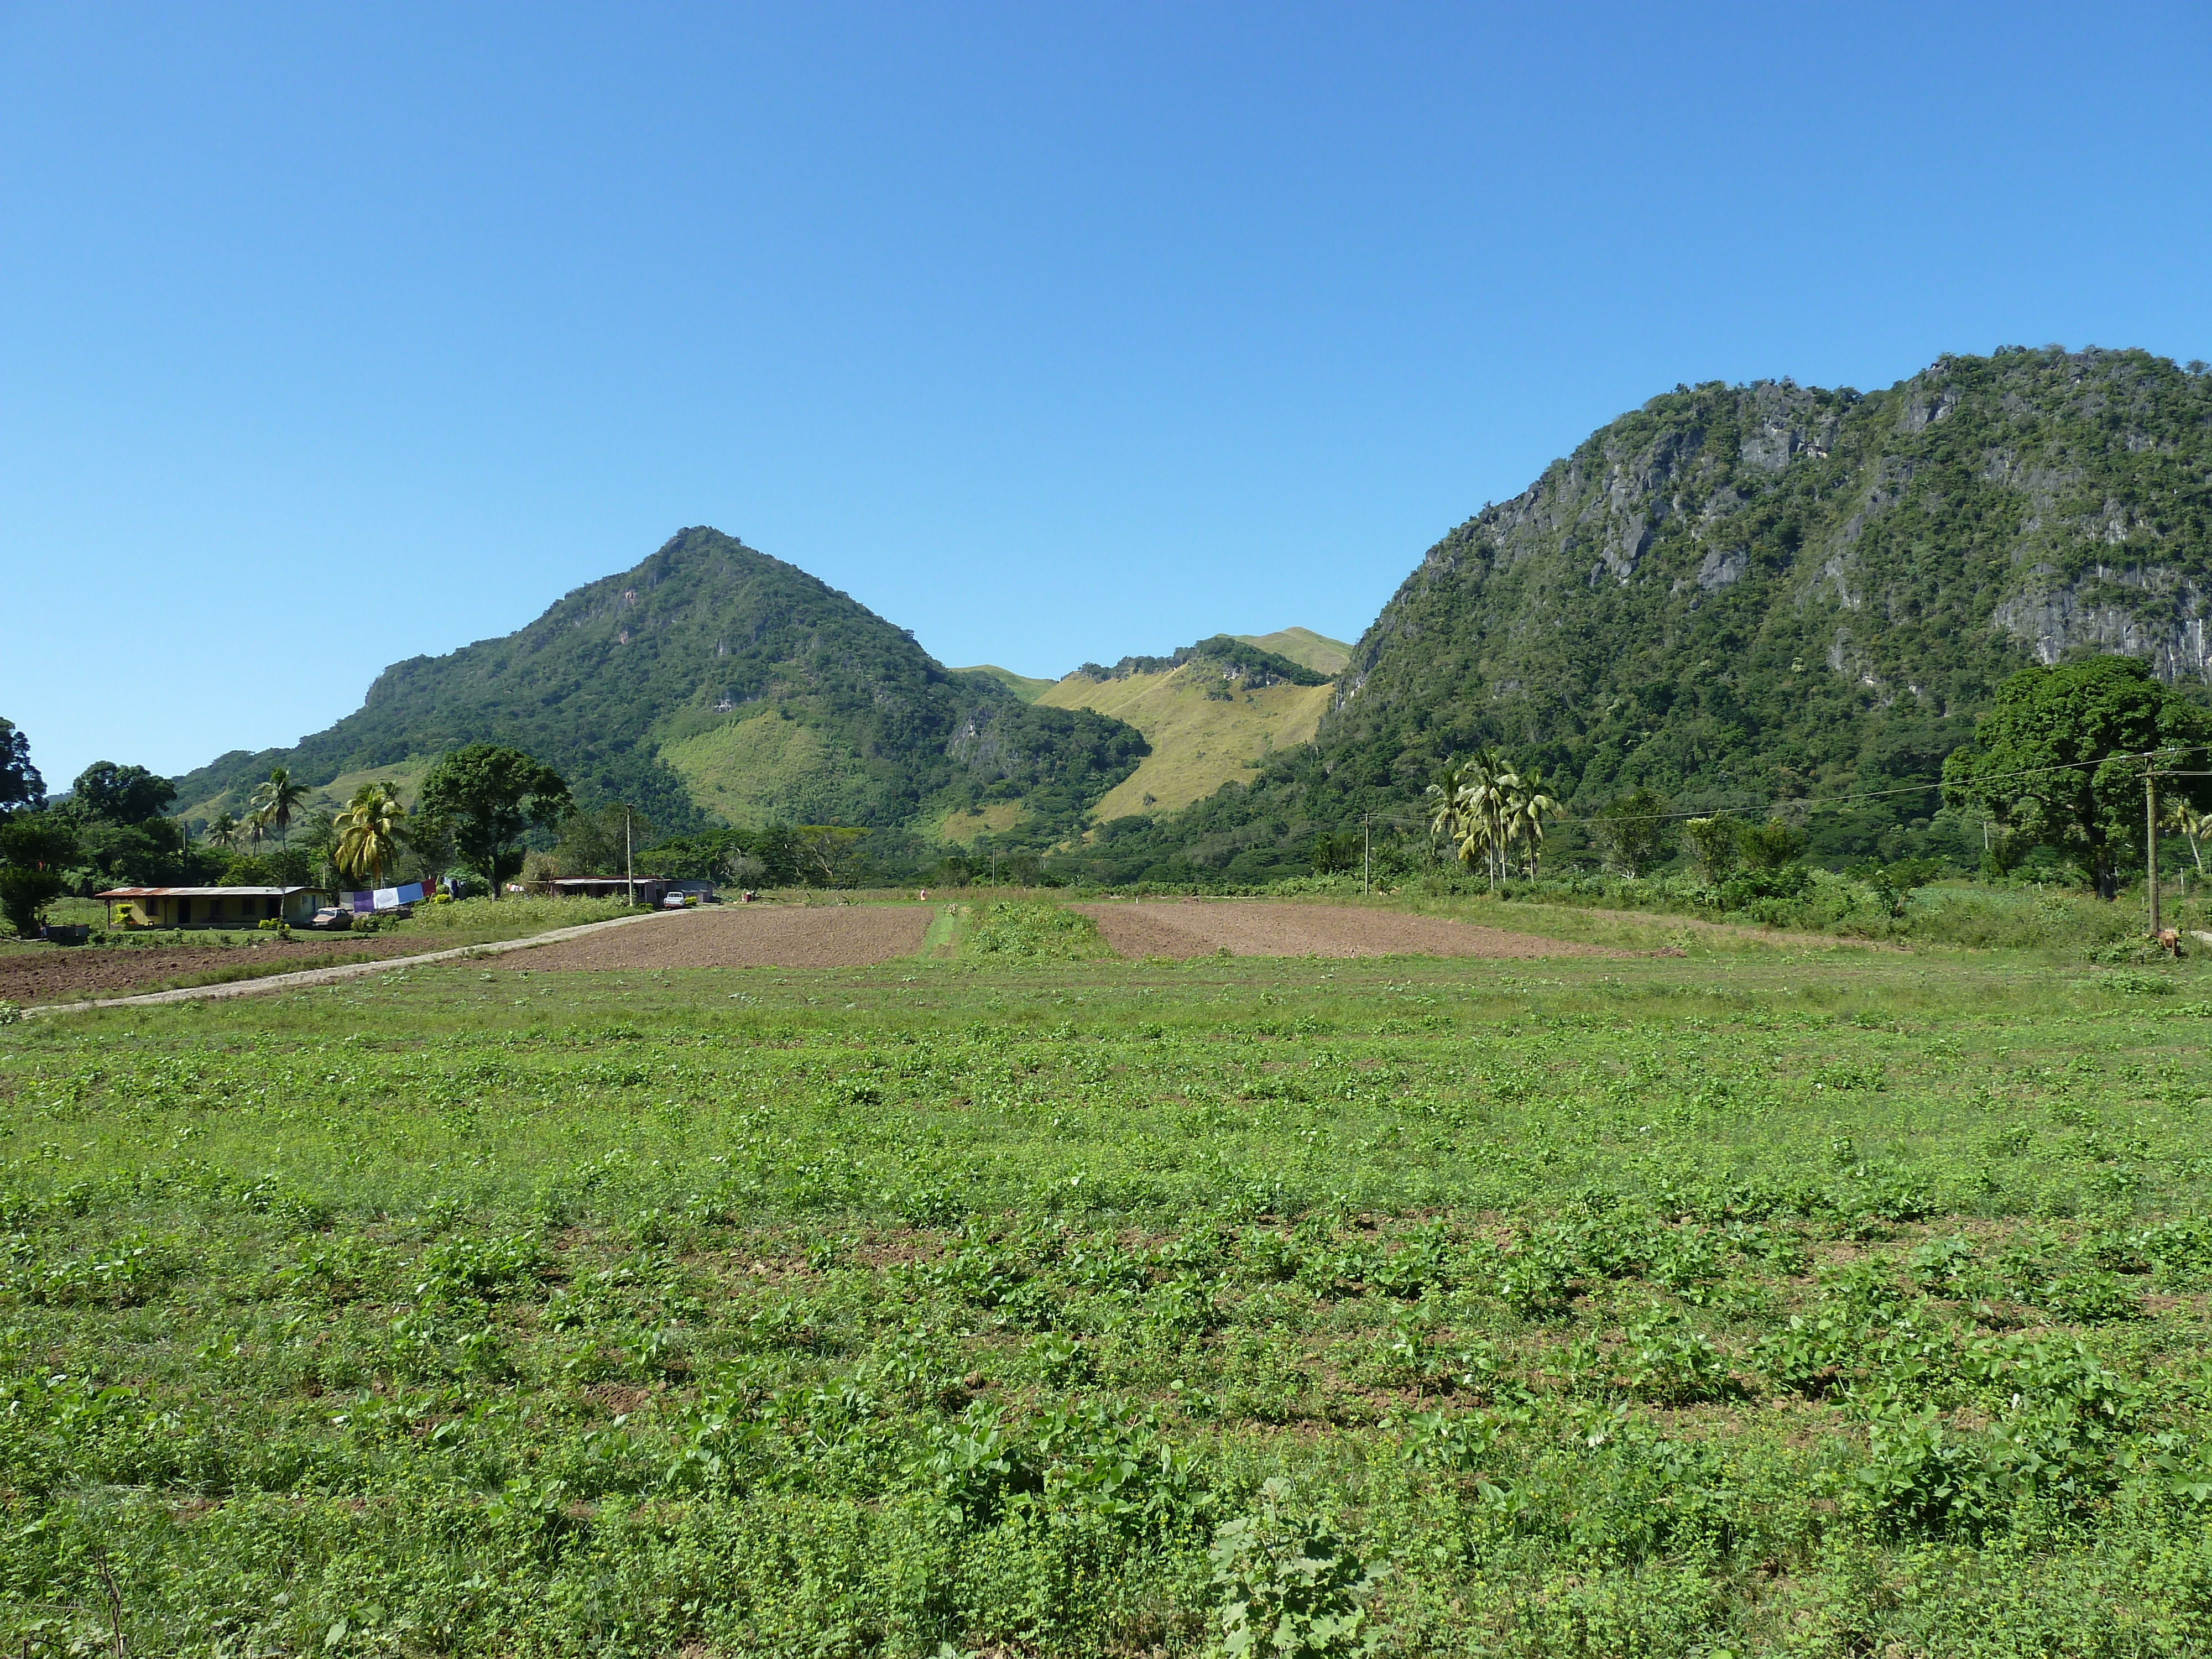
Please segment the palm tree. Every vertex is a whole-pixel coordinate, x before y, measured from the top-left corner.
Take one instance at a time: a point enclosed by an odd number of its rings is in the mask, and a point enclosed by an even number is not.
[[[1432,784],[1426,792],[1429,801],[1429,817],[1432,837],[1450,842],[1462,862],[1471,862],[1470,845],[1480,839],[1480,824],[1470,813],[1469,799],[1473,786],[1468,769],[1474,763],[1461,763],[1446,769],[1439,783]]]
[[[308,797],[307,787],[295,781],[287,767],[273,767],[267,780],[253,791],[252,804],[283,844],[295,811]]]
[[[2195,860],[2198,873],[2202,876],[2204,868],[2202,849],[2203,841],[2212,835],[2212,813],[2201,812],[2185,801],[2174,801],[2166,815],[2166,827],[2176,830],[2184,836]]]
[[[210,845],[228,851],[235,850],[241,833],[241,826],[234,816],[227,811],[209,823],[204,832],[204,838]]]
[[[1510,763],[1486,747],[1461,766],[1456,795],[1461,823],[1461,859],[1471,866],[1477,848],[1484,854],[1487,877],[1493,884],[1504,872],[1508,846],[1508,811],[1510,796],[1520,789],[1521,781]]]
[[[258,855],[258,848],[268,834],[267,814],[263,811],[256,811],[249,814],[239,829],[239,836],[247,842],[252,850],[253,854]]]
[[[1552,785],[1538,768],[1531,767],[1522,780],[1510,801],[1511,838],[1526,847],[1526,872],[1531,880],[1538,876],[1545,817],[1559,815],[1565,809],[1562,802],[1553,796]]]
[[[1436,781],[1428,786],[1424,794],[1432,842],[1442,840],[1457,842],[1461,830],[1457,794],[1459,781],[1457,769],[1448,767]]]
[[[358,878],[368,875],[373,885],[380,885],[385,867],[395,860],[407,832],[407,813],[390,784],[363,784],[334,821],[338,837],[334,859],[341,871]]]

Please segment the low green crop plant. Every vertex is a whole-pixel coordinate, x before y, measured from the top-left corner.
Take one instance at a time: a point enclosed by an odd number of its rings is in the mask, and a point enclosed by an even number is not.
[[[1221,1524],[1209,1549],[1214,1583],[1220,1595],[1219,1629],[1223,1650],[1233,1659],[1325,1659],[1374,1651],[1379,1633],[1371,1626],[1366,1603],[1385,1575],[1386,1568],[1363,1559],[1346,1540],[1318,1521],[1294,1518],[1283,1510],[1287,1492],[1280,1481],[1271,1480],[1261,1488],[1256,1510]]]
[[[968,936],[965,950],[975,957],[998,961],[1084,961],[1111,956],[1112,951],[1092,918],[1059,904],[1040,900],[1006,900],[988,904]]]

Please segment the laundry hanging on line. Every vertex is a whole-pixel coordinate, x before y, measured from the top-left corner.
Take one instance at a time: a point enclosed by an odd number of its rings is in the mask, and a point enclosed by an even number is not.
[[[424,883],[417,882],[400,886],[345,893],[340,896],[340,904],[358,915],[395,909],[424,901],[426,890]]]

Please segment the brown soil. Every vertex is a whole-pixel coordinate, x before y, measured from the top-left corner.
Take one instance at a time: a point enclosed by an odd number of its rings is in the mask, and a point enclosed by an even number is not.
[[[933,913],[920,905],[786,906],[728,904],[667,915],[629,927],[507,956],[498,965],[519,971],[780,967],[824,968],[871,965],[918,953]]]
[[[1586,944],[1545,939],[1443,919],[1348,907],[1260,900],[1182,901],[1171,902],[1090,904],[1074,907],[1096,919],[1106,939],[1121,956],[1188,957],[1214,953],[1224,946],[1233,956],[1359,957],[1401,954],[1501,958],[1559,957],[1617,957],[1626,953]]]
[[[235,946],[115,947],[46,945],[0,955],[0,999],[24,1006],[87,999],[224,976],[255,976],[324,965],[422,953],[427,946],[423,939],[388,935],[353,939],[342,934]]]

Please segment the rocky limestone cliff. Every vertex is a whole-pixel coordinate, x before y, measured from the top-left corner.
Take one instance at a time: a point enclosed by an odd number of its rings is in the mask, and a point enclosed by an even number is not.
[[[2142,656],[2167,680],[2212,681],[2206,624],[2212,553],[2212,375],[2140,352],[2048,349],[1946,359],[1886,392],[1828,391],[1779,382],[1678,388],[1602,428],[1515,499],[1490,506],[1432,547],[1358,645],[1320,738],[1327,755],[1401,785],[1477,741],[1502,740],[1542,751],[1599,797],[1632,780],[1722,797],[1783,794],[1845,776],[1924,776],[1968,728],[1997,679],[2021,665],[2106,650]]]

